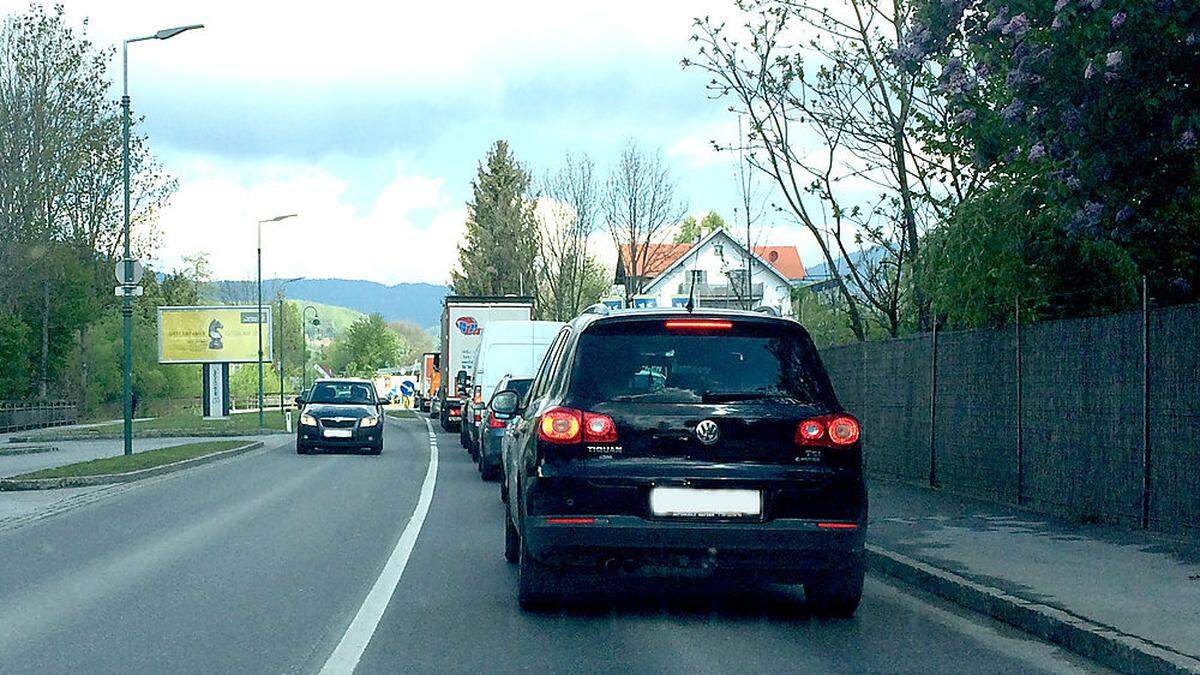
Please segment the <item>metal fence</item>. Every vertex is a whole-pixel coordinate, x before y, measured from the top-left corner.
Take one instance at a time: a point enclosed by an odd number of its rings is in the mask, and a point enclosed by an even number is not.
[[[843,405],[861,418],[864,428],[864,460],[868,470],[1075,519],[1116,523],[1200,535],[1200,305],[1193,304],[1100,317],[1012,325],[1002,329],[929,333],[905,338],[827,348],[821,352]]]
[[[76,403],[67,401],[28,401],[6,402],[0,401],[0,432],[8,432],[72,424],[76,422],[78,415],[78,407]]]

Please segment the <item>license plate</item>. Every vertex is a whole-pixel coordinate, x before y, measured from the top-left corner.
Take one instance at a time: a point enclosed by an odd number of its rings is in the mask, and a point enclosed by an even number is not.
[[[352,437],[352,430],[348,429],[324,429],[324,436],[328,438],[348,438]]]
[[[657,516],[729,517],[734,516],[753,516],[760,515],[762,510],[762,500],[760,490],[724,489],[704,489],[657,487],[650,491],[650,504],[652,513]]]

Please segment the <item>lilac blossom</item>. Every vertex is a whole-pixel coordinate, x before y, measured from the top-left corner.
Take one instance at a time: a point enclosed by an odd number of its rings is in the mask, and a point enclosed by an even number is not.
[[[1133,215],[1133,208],[1127,205],[1119,210],[1115,215],[1116,222],[1123,223],[1129,220]]]
[[[1052,22],[1051,27],[1053,29],[1057,29],[1062,28],[1065,24],[1065,22],[1061,16],[1055,16]]]
[[[1075,176],[1069,176],[1066,180],[1066,184],[1069,189],[1073,190],[1077,190],[1081,187],[1081,183],[1079,179]]]
[[[1010,103],[1003,108],[1000,112],[1001,117],[1007,122],[1012,123],[1016,122],[1024,111],[1024,103],[1019,99],[1013,99]]]
[[[1031,161],[1035,161],[1045,157],[1045,149],[1042,143],[1040,141],[1031,148],[1028,154],[1028,159]]]
[[[1180,135],[1179,144],[1182,149],[1192,149],[1196,147],[1197,143],[1197,133],[1191,129],[1187,129]]]
[[[1030,25],[1025,13],[1020,13],[1012,18],[1002,29],[1002,33],[1007,35],[1011,34],[1015,37],[1019,37],[1028,31]]]
[[[1119,65],[1123,62],[1124,56],[1122,51],[1118,50],[1107,53],[1106,57],[1106,66],[1111,68]]]
[[[1069,4],[1070,0],[1057,0],[1054,6],[1054,12],[1060,12]]]
[[[974,121],[976,117],[975,110],[967,108],[957,113],[955,117],[956,121],[960,124],[968,124]]]
[[[1087,201],[1082,208],[1075,212],[1069,224],[1070,229],[1077,231],[1094,231],[1098,225],[1103,211],[1103,206],[1097,202]]]
[[[1110,22],[1111,28],[1118,29],[1123,26],[1127,18],[1127,14],[1123,11],[1118,11],[1112,18]]]
[[[1084,72],[1084,79],[1091,79],[1095,73],[1095,69],[1093,63],[1089,62]]]

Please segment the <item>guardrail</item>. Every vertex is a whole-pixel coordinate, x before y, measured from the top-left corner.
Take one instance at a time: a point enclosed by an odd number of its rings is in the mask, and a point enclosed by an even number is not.
[[[74,424],[78,418],[78,404],[70,401],[22,401],[8,402],[0,401],[0,433]]]

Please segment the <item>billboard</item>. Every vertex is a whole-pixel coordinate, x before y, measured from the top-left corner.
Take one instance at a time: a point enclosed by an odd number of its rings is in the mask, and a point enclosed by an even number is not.
[[[196,307],[158,307],[158,363],[241,363],[258,361],[259,314],[255,306],[200,306]],[[264,305],[262,309],[263,330],[262,335],[264,361],[272,360],[272,332],[271,307]]]

